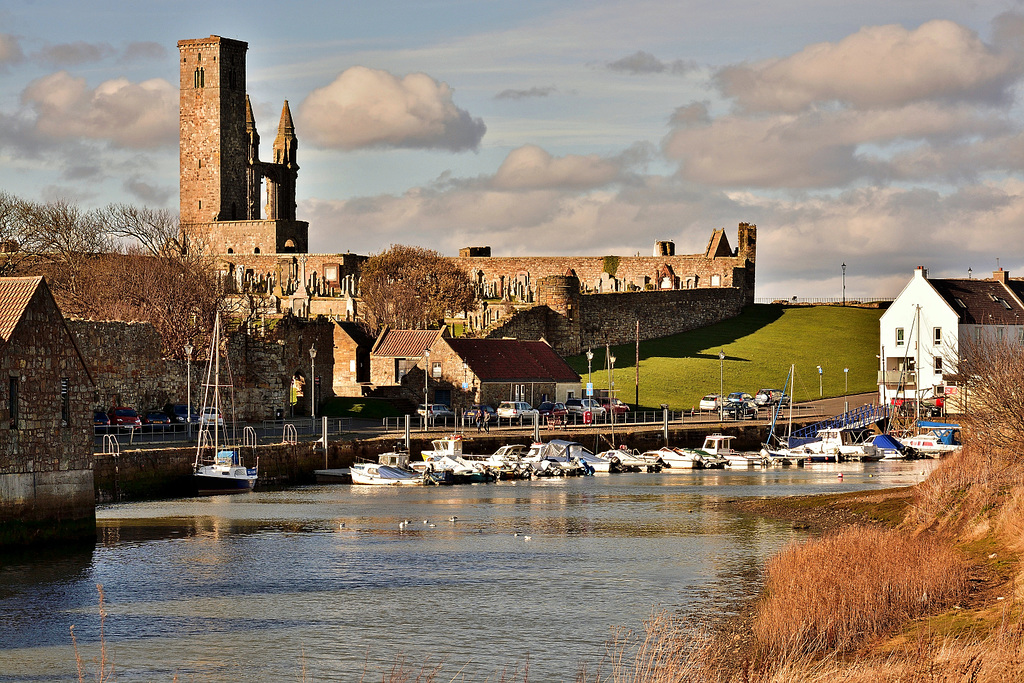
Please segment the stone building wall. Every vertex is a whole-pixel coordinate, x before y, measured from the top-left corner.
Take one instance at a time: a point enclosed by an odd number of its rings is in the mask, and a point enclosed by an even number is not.
[[[50,540],[87,539],[95,535],[91,398],[92,384],[70,334],[64,326],[63,317],[43,283],[35,292],[22,318],[0,353],[0,372],[7,382],[0,403],[0,522],[0,546],[40,542]]]

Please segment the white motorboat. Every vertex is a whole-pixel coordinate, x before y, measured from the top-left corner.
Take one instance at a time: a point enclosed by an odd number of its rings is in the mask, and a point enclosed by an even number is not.
[[[868,438],[865,442],[874,445],[882,460],[900,460],[907,459],[911,454],[907,448],[898,440],[894,437],[886,434],[877,434]]]
[[[737,451],[732,448],[731,443],[735,436],[724,435],[716,433],[706,436],[700,452],[707,454],[706,458],[720,457],[725,459],[730,468],[761,467],[765,458],[759,453],[749,453]]]
[[[942,456],[957,451],[962,447],[957,438],[957,433],[960,425],[953,424],[919,421],[918,428],[924,430],[915,435],[901,440],[903,445],[918,454],[928,456]]]
[[[635,472],[660,470],[661,465],[651,462],[634,449],[630,449],[623,445],[618,448],[603,451],[597,455],[610,463],[610,472]]]
[[[603,472],[607,472],[610,464],[603,459],[599,459],[582,445],[577,442],[561,440],[554,440],[547,442],[534,442],[521,461],[529,466],[537,475],[567,475],[593,473],[597,470],[595,466],[600,466]]]
[[[353,484],[398,486],[403,485],[423,485],[423,477],[415,472],[398,467],[379,463],[355,463],[350,466],[350,473]]]
[[[476,483],[492,481],[497,477],[481,459],[469,459],[463,456],[463,437],[459,433],[453,435],[432,441],[432,448],[421,452],[423,460],[410,465],[414,471],[421,474],[428,474],[427,483]]]
[[[665,468],[677,470],[692,469],[702,469],[721,468],[725,466],[725,459],[706,454],[697,449],[691,449],[663,447],[657,450],[648,451],[643,454],[644,458],[662,462]]]
[[[882,459],[877,449],[873,444],[867,443],[858,437],[866,430],[849,428],[827,428],[819,431],[816,440],[797,446],[779,450],[787,457],[801,457],[807,462],[836,462],[856,460],[868,461]]]
[[[241,447],[230,444],[223,422],[212,421],[200,425],[197,447],[193,470],[193,478],[199,495],[247,492],[252,491],[258,478],[258,459],[255,467],[249,468],[244,465]],[[204,384],[203,413],[209,408],[219,415],[223,414],[221,389],[233,387],[220,384],[220,356],[221,332],[220,313],[215,318],[210,344],[210,350]],[[232,409],[232,428],[234,422]],[[256,446],[253,439],[252,447]]]

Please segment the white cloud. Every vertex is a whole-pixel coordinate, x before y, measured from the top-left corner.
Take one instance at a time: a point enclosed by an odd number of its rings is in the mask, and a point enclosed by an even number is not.
[[[59,139],[76,138],[106,141],[117,147],[130,148],[151,148],[175,143],[178,136],[178,89],[163,79],[152,79],[136,84],[122,78],[109,80],[90,90],[84,79],[73,77],[66,72],[60,71],[32,82],[22,93],[22,100],[35,114],[34,126],[38,135]]]
[[[1011,53],[1001,53],[986,44],[972,31],[951,21],[934,20],[912,31],[896,25],[866,27],[836,43],[816,43],[791,56],[752,64],[727,67],[718,72],[717,80],[722,92],[735,100],[743,111],[797,112],[815,103],[838,101],[858,108],[889,107],[924,99],[999,101],[1006,95],[1006,89],[1021,76],[1021,63]]]
[[[97,62],[114,54],[113,46],[103,43],[89,43],[82,41],[50,45],[42,49],[36,56],[41,62],[58,67],[73,66]]]
[[[416,73],[400,78],[385,71],[357,66],[346,70],[329,85],[312,91],[300,106],[299,119],[303,132],[319,145],[348,150],[367,147],[387,147],[433,149],[456,151],[476,149],[487,129],[482,120],[455,106],[451,87],[422,73]]]
[[[546,151],[535,145],[527,145],[512,151],[498,169],[492,181],[493,188],[512,190],[521,189],[568,188],[583,189],[603,186],[614,180],[618,174],[618,168],[615,164],[596,155],[569,155],[559,158],[554,158]]]
[[[621,71],[636,74],[669,72],[673,74],[683,74],[696,68],[696,63],[680,60],[674,60],[670,62],[664,62],[648,52],[640,50],[632,54],[611,62],[607,64],[607,68],[614,71]]]
[[[814,110],[793,114],[752,117],[731,114],[707,121],[699,115],[700,109],[685,109],[689,114],[673,118],[682,125],[665,138],[664,151],[668,157],[681,162],[680,175],[691,181],[723,186],[795,188],[844,186],[864,176],[881,181],[896,176],[911,177],[906,171],[915,170],[930,179],[933,175],[925,165],[907,166],[902,173],[891,169],[892,156],[864,151],[867,144],[886,150],[889,145],[922,142],[939,145],[968,136],[1004,135],[1010,125],[1004,118],[966,106],[944,106],[930,101],[888,110]]]

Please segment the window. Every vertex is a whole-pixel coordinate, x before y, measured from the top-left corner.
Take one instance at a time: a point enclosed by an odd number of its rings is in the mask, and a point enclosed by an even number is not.
[[[895,332],[896,336],[896,346],[902,346],[904,343],[904,328],[900,327],[901,328],[896,328]]]
[[[1005,337],[1005,328],[1003,327],[998,327],[997,330],[997,340],[999,341],[1003,341]]]
[[[19,379],[16,375],[9,377],[9,411],[10,429],[17,429],[19,401]]]
[[[716,274],[711,276],[711,287],[717,287],[721,286],[721,276]]]
[[[440,378],[442,375],[442,366],[441,362],[434,362],[432,365],[431,376],[434,378]]]
[[[942,332],[941,327],[935,327],[933,330],[933,343],[937,346],[942,344]]]
[[[69,388],[70,382],[68,378],[61,378],[60,383],[61,407],[61,426],[68,426],[70,422],[70,411]]]
[[[976,326],[972,328],[972,334],[974,342],[980,343],[981,338],[981,330],[980,326]]]
[[[941,356],[935,356],[934,359],[934,373],[941,375],[943,370],[943,360]]]

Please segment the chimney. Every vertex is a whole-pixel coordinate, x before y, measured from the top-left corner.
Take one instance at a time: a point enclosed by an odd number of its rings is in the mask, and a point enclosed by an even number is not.
[[[1001,268],[993,272],[993,279],[1003,284],[1007,284],[1009,277],[1009,273]]]
[[[927,269],[922,266],[918,266],[915,270],[915,277],[919,277],[923,279],[927,279]]]

